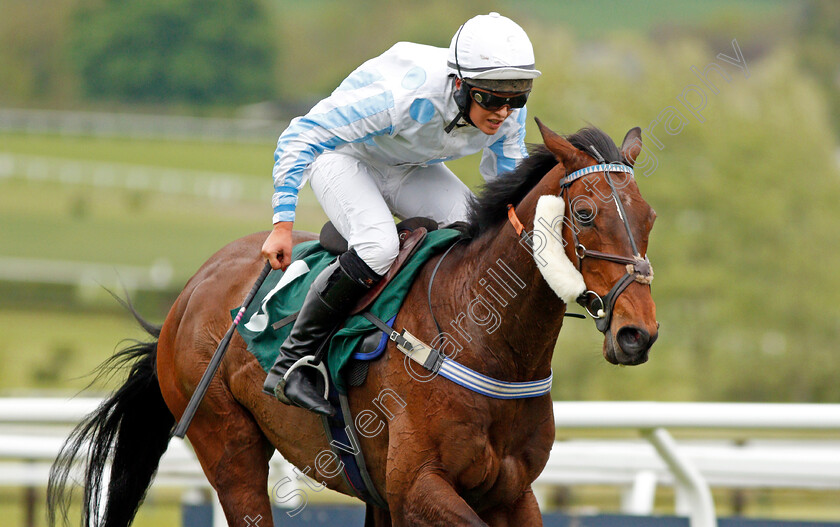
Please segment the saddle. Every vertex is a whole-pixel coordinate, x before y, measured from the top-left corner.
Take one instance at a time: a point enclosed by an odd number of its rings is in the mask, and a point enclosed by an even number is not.
[[[396,259],[386,274],[369,292],[365,294],[351,311],[351,315],[359,314],[369,307],[415,252],[425,238],[428,232],[438,229],[437,223],[428,218],[420,217],[415,217],[401,221],[396,227],[399,238],[399,251]],[[384,350],[387,339],[387,335],[378,330],[372,330],[363,340],[355,357],[350,360],[347,372],[347,379],[350,386],[360,386],[366,379],[368,368],[368,361],[379,357]],[[330,220],[322,228],[319,235],[319,243],[324,249],[333,254],[340,255],[348,250],[348,242],[337,230]]]
[[[427,233],[437,229],[437,223],[428,218],[420,217],[413,217],[400,222],[396,226],[399,238],[399,251],[397,257],[384,277],[364,295],[349,314],[354,315],[362,312],[369,307],[414,253],[425,238]],[[348,243],[329,220],[321,229],[319,237],[319,243],[324,249],[333,254],[340,255],[348,250]]]

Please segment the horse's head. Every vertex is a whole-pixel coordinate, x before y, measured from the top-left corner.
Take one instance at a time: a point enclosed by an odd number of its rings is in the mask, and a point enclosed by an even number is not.
[[[559,164],[543,180],[550,192],[539,198],[534,221],[535,232],[542,230],[543,239],[563,237],[552,256],[553,262],[545,261],[539,267],[548,284],[568,303],[576,301],[590,313],[605,336],[603,351],[605,358],[613,364],[636,365],[646,361],[650,347],[659,335],[650,286],[654,273],[646,256],[649,234],[657,215],[642,197],[633,177],[632,167],[642,148],[640,128],[634,128],[628,132],[620,149],[607,137],[596,130],[586,129],[566,139],[537,121],[546,146],[554,155]]]

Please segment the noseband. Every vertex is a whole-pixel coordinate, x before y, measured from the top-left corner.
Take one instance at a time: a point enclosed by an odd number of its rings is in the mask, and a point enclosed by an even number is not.
[[[570,227],[575,247],[575,254],[577,258],[577,268],[582,274],[582,266],[584,258],[600,259],[625,265],[626,274],[617,281],[606,295],[602,297],[592,290],[587,290],[578,297],[577,301],[594,319],[598,330],[605,333],[609,328],[615,304],[619,295],[634,281],[644,284],[650,284],[653,278],[652,266],[647,258],[640,255],[625,211],[609,173],[614,172],[624,172],[633,177],[634,172],[632,168],[623,164],[613,163],[608,164],[599,156],[601,163],[573,172],[560,180],[561,191],[559,195],[567,204],[573,227],[576,218],[572,208],[568,192],[572,183],[585,176],[597,172],[603,172],[611,190],[611,195],[624,225],[633,251],[633,257],[605,253],[588,249],[579,241],[576,228]]]

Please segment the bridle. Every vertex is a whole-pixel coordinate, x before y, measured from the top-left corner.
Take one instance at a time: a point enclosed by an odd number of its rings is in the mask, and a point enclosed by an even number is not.
[[[643,258],[640,254],[621,200],[609,174],[613,172],[624,172],[633,177],[634,172],[632,167],[618,163],[605,163],[602,157],[595,151],[600,163],[576,171],[563,177],[560,181],[561,190],[559,195],[565,202],[571,218],[570,228],[574,244],[578,271],[582,273],[583,259],[588,258],[604,260],[625,265],[626,274],[617,281],[606,295],[602,297],[592,290],[587,290],[577,298],[577,303],[583,307],[595,321],[597,329],[603,333],[608,331],[617,298],[633,281],[649,285],[653,278],[653,269],[646,255]],[[575,214],[572,210],[569,192],[571,184],[585,176],[597,172],[602,172],[611,189],[611,196],[616,205],[620,217],[625,227],[633,252],[632,257],[618,255],[587,249],[578,239]]]

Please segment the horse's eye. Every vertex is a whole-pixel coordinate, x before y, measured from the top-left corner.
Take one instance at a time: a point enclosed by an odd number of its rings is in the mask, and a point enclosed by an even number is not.
[[[591,226],[594,221],[594,215],[590,209],[584,208],[580,208],[575,210],[575,215],[579,223],[584,226]]]

